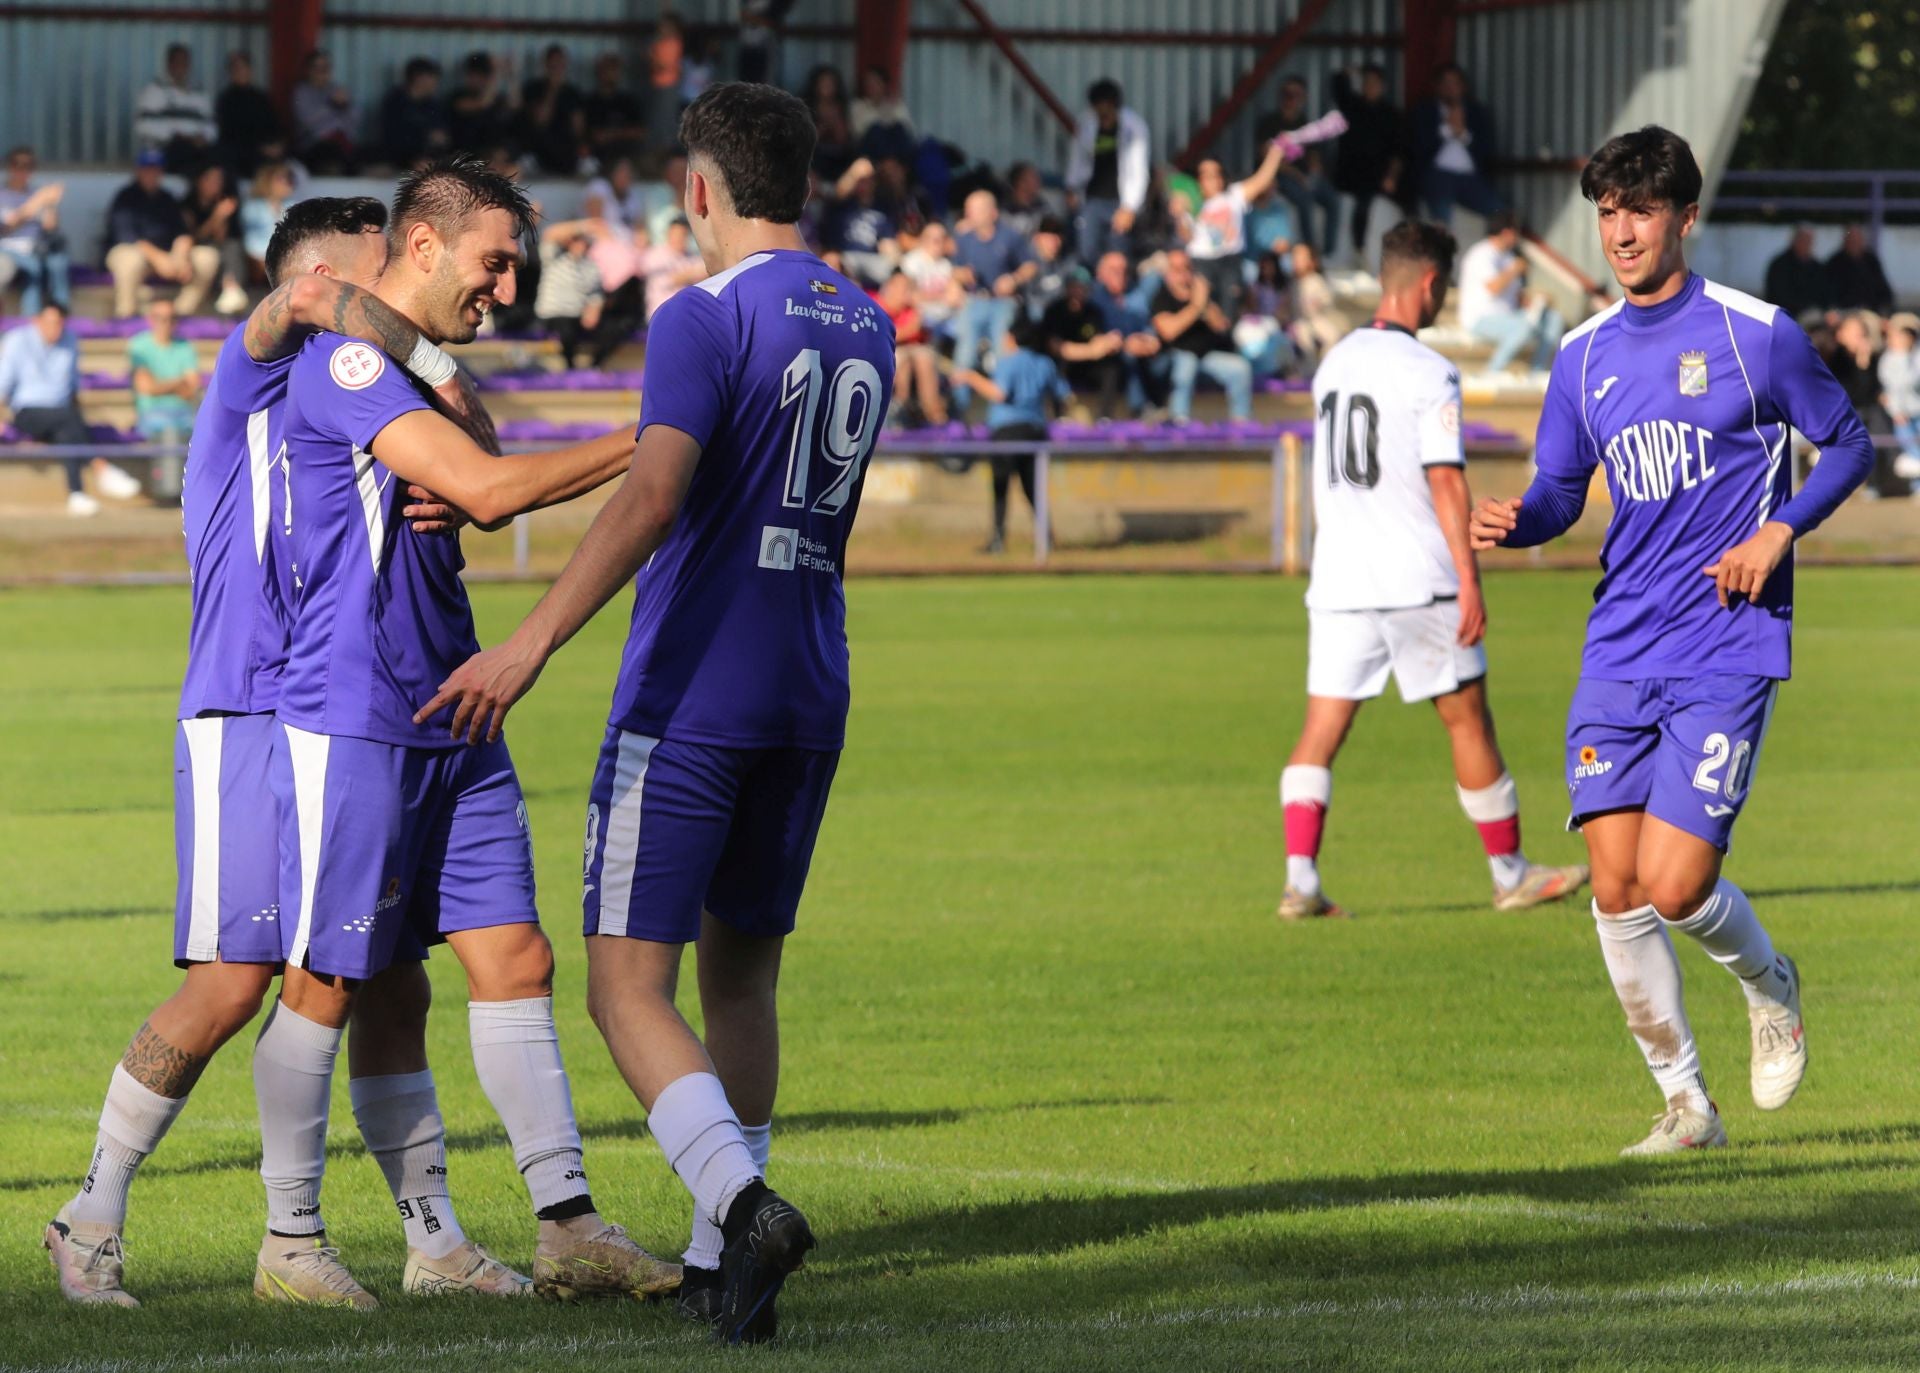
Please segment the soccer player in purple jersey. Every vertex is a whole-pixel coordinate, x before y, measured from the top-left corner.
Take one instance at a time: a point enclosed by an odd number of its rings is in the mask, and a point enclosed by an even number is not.
[[[681,1307],[731,1342],[767,1340],[775,1331],[774,1295],[815,1242],[804,1217],[763,1183],[779,1064],[775,987],[843,741],[850,692],[841,565],[865,470],[892,391],[893,329],[860,289],[808,252],[798,231],[816,134],[804,104],[769,86],[729,82],[712,87],[687,108],[679,132],[689,155],[685,205],[710,278],[678,294],[653,318],[633,469],[546,596],[508,641],[460,667],[415,717],[423,725],[451,705],[453,736],[490,740],[551,655],[630,580],[636,601],[588,810],[584,909],[590,968],[589,1009],[647,1114],[649,1128],[696,1201]],[[705,1045],[673,1003],[683,947],[696,944]]]
[[[298,1159],[322,1159],[334,1056],[360,983],[381,973],[414,939],[448,942],[467,973],[471,1038],[477,1077],[504,1124],[539,1223],[533,1282],[545,1294],[658,1293],[678,1287],[680,1268],[650,1256],[594,1208],[552,1014],[552,950],[538,923],[525,802],[505,744],[466,750],[447,738],[446,720],[414,725],[416,704],[477,648],[457,537],[414,539],[399,532],[410,482],[484,524],[581,494],[626,471],[634,443],[624,431],[552,453],[493,457],[444,416],[369,343],[326,330],[307,340],[288,377],[284,440],[290,459],[287,522],[298,594],[273,736],[270,782],[279,810],[282,994],[255,1052],[281,1065],[277,1075],[257,1077],[263,1105],[291,1122]],[[374,289],[379,302],[435,341],[469,342],[493,304],[512,304],[532,211],[520,189],[473,158],[454,156],[403,177],[393,205],[386,266]],[[276,1228],[297,1234],[303,1208],[317,1201],[317,1187],[306,1197],[275,1189]]]
[[[111,1077],[89,1172],[78,1194],[47,1228],[45,1239],[66,1297],[83,1303],[137,1305],[123,1287],[122,1236],[130,1182],[171,1126],[212,1055],[257,1014],[280,961],[275,812],[265,784],[269,731],[286,653],[290,577],[283,545],[284,479],[278,460],[282,401],[291,357],[314,328],[337,321],[402,361],[431,366],[444,394],[464,408],[469,397],[451,379],[452,363],[361,287],[375,281],[385,261],[385,207],[374,199],[313,199],[291,209],[271,241],[265,264],[276,288],[221,350],[191,446],[184,504],[193,607],[176,742],[178,888],[174,958],[186,972],[179,991],[151,1012]],[[425,1058],[424,1027],[430,988],[416,955],[385,973],[357,1013],[351,1068],[356,1120],[401,1203],[429,1190],[445,1208],[448,1236],[460,1235],[446,1196],[444,1135]],[[258,1273],[270,1294],[345,1305],[354,1298],[337,1284],[317,1209],[310,1222],[315,1238],[298,1246],[268,1241]],[[520,1290],[527,1281],[458,1239],[452,1247],[435,1246],[423,1269],[467,1290]],[[450,511],[423,503],[408,510],[416,532],[442,531]],[[261,1122],[270,1140],[277,1121]]]
[[[1697,218],[1702,175],[1684,139],[1651,125],[1608,141],[1583,170],[1582,191],[1596,205],[1601,245],[1625,298],[1565,336],[1553,370],[1536,441],[1537,475],[1522,498],[1482,501],[1471,521],[1475,548],[1537,546],[1567,531],[1582,513],[1594,467],[1603,467],[1614,508],[1565,739],[1572,817],[1588,843],[1600,945],[1626,1018],[1667,1103],[1652,1132],[1625,1154],[1652,1155],[1726,1144],[1726,1134],[1701,1073],[1668,928],[1684,932],[1741,981],[1751,1017],[1751,1094],[1760,1109],[1780,1109],[1795,1094],[1807,1066],[1799,972],[1790,958],[1777,952],[1744,893],[1720,875],[1735,821],[1748,796],[1779,683],[1789,676],[1793,541],[1822,523],[1872,469],[1872,444],[1846,397],[1797,324],[1774,306],[1690,273],[1683,249]],[[1823,455],[1799,494],[1791,493],[1789,429],[1803,433]]]

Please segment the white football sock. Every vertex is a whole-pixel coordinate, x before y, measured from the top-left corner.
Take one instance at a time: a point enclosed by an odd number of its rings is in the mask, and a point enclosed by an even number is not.
[[[683,1263],[689,1266],[712,1270],[719,1268],[724,1242],[720,1227],[695,1210],[690,1243],[683,1256]],[[769,1159],[771,1123],[753,1126],[743,1125],[739,1128],[763,1180]]]
[[[169,1098],[156,1093],[136,1080],[118,1063],[109,1082],[89,1172],[68,1210],[71,1220],[123,1227],[126,1212],[128,1190],[139,1165],[153,1152],[187,1102],[185,1097]]]
[[[466,1241],[449,1195],[444,1126],[430,1070],[415,1073],[362,1077],[350,1081],[351,1106],[363,1140],[385,1176],[399,1212],[409,1247],[433,1258],[442,1258]]]
[[[718,1077],[710,1072],[696,1072],[677,1079],[659,1094],[648,1116],[648,1125],[671,1165],[695,1198],[695,1214],[717,1224],[725,1217],[727,1207],[739,1192],[762,1176]]]
[[[1695,939],[1712,959],[1738,976],[1750,1005],[1779,1003],[1787,994],[1788,980],[1783,962],[1776,954],[1767,931],[1759,922],[1744,892],[1723,878],[1703,905],[1690,917],[1670,924]]]
[[[1603,914],[1595,902],[1593,909],[1605,962],[1629,1026],[1665,1099],[1684,1096],[1699,1109],[1709,1105],[1694,1039],[1684,1010],[1681,970],[1665,924],[1650,904],[1619,914]]]
[[[568,1079],[560,1056],[550,996],[514,1001],[469,1003],[470,1033],[476,1071],[484,1091],[504,1125],[537,1213],[589,1195],[581,1141],[575,1119]]]
[[[283,1236],[306,1236],[323,1232],[320,1197],[333,1070],[343,1032],[304,1018],[277,1000],[256,1043],[252,1061],[262,1139],[261,1173],[267,1192],[269,1231]]]

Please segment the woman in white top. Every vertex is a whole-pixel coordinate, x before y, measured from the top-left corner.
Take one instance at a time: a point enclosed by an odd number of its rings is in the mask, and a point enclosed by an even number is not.
[[[1221,161],[1210,158],[1200,162],[1196,176],[1203,199],[1200,208],[1186,222],[1186,248],[1196,271],[1208,281],[1213,299],[1221,304],[1230,318],[1235,317],[1245,285],[1246,234],[1245,219],[1250,203],[1262,196],[1273,183],[1285,158],[1278,141],[1270,144],[1258,170],[1250,178],[1228,185]]]

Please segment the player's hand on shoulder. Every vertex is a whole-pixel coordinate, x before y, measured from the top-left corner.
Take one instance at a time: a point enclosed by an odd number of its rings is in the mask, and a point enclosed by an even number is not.
[[[1469,521],[1470,543],[1475,550],[1491,549],[1502,544],[1517,524],[1517,515],[1523,502],[1520,497],[1503,499],[1485,498],[1470,513]]]
[[[413,502],[402,508],[402,513],[414,533],[426,535],[447,535],[455,532],[468,521],[466,515],[421,486],[409,484],[407,490]]]
[[[499,645],[476,654],[454,671],[441,686],[437,694],[413,716],[418,726],[449,705],[454,708],[449,735],[471,745],[499,740],[508,711],[533,686],[544,666],[545,655],[512,638]]]
[[[1472,647],[1481,643],[1485,636],[1487,621],[1483,592],[1477,581],[1462,582],[1458,600],[1460,615],[1457,641],[1461,647]]]
[[[1767,521],[1755,535],[1730,549],[1717,560],[1702,569],[1704,574],[1714,578],[1719,605],[1728,609],[1736,599],[1754,600],[1758,598],[1768,580],[1792,546],[1793,532],[1789,526],[1779,521]]]

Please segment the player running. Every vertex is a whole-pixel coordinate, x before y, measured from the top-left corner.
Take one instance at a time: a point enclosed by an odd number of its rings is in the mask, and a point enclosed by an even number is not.
[[[1601,245],[1625,298],[1565,336],[1555,363],[1536,442],[1537,476],[1521,499],[1482,501],[1471,519],[1475,548],[1538,546],[1563,533],[1581,517],[1594,467],[1603,466],[1614,507],[1565,738],[1572,817],[1588,843],[1601,948],[1620,1003],[1667,1105],[1649,1135],[1623,1153],[1652,1156],[1728,1142],[1703,1078],[1668,927],[1683,931],[1742,982],[1751,1022],[1751,1095],[1760,1109],[1780,1109],[1794,1096],[1807,1067],[1799,972],[1790,958],[1777,952],[1744,893],[1720,875],[1734,824],[1748,796],[1780,680],[1789,677],[1793,541],[1824,521],[1872,469],[1872,444],[1843,392],[1796,323],[1772,305],[1690,273],[1683,246],[1697,219],[1702,175],[1686,141],[1651,125],[1608,141],[1582,171],[1582,192],[1596,205]],[[1824,454],[1800,492],[1791,495],[1789,429],[1801,432]]]
[[[590,968],[589,1007],[665,1154],[697,1206],[680,1305],[731,1342],[767,1340],[776,1330],[774,1295],[816,1242],[804,1217],[764,1184],[779,1062],[775,987],[842,745],[850,692],[841,566],[866,467],[893,388],[893,331],[862,290],[808,252],[798,231],[816,133],[804,104],[773,87],[732,82],[712,87],[688,107],[679,130],[690,157],[685,204],[711,277],[671,299],[653,319],[634,467],[552,588],[509,640],[460,667],[415,718],[424,723],[452,704],[454,736],[496,739],[508,708],[531,687],[548,658],[637,573],[636,601],[587,814],[584,908]],[[673,1004],[683,946],[696,944],[705,1046]]]
[[[280,809],[280,925],[286,968],[280,999],[255,1051],[279,1069],[256,1077],[262,1112],[287,1122],[282,1144],[304,1179],[321,1171],[334,1055],[359,983],[383,971],[413,937],[449,943],[468,974],[470,1031],[477,1076],[505,1126],[540,1222],[533,1285],[551,1295],[672,1290],[680,1271],[651,1257],[594,1209],[551,1012],[552,951],[537,922],[526,806],[506,747],[454,748],[444,728],[413,725],[414,706],[476,648],[457,538],[404,539],[398,528],[407,482],[435,492],[482,524],[587,492],[625,470],[633,441],[623,433],[541,455],[492,457],[440,413],[369,343],[323,331],[302,348],[287,383],[288,520],[298,596],[273,738],[270,784]],[[379,301],[435,341],[469,341],[494,302],[511,303],[531,211],[521,190],[473,158],[447,158],[404,177],[396,195]],[[262,1159],[280,1229],[296,1234],[319,1189],[282,1186],[272,1150]],[[429,1233],[445,1222],[424,1210],[418,1218]]]
[[[1451,234],[1435,224],[1406,222],[1383,240],[1380,303],[1371,327],[1349,335],[1326,354],[1312,381],[1317,418],[1312,483],[1316,531],[1307,603],[1310,623],[1307,709],[1302,731],[1280,779],[1289,872],[1278,915],[1288,920],[1347,915],[1324,895],[1317,864],[1332,787],[1332,765],[1364,701],[1380,696],[1392,674],[1405,703],[1431,700],[1449,737],[1460,804],[1479,830],[1492,872],[1494,908],[1515,911],[1562,898],[1586,881],[1586,868],[1535,866],[1522,852],[1517,790],[1500,753],[1486,693],[1485,611],[1476,560],[1469,546],[1459,375],[1453,364],[1414,336],[1436,318],[1445,298],[1457,246]]]
[[[292,579],[284,546],[284,476],[277,461],[285,384],[293,353],[316,327],[336,319],[439,387],[450,405],[465,406],[451,360],[365,291],[384,265],[386,210],[376,199],[311,199],[292,208],[274,233],[265,261],[274,291],[221,349],[191,443],[183,495],[193,611],[176,738],[177,897],[174,957],[186,973],[179,990],[150,1014],[112,1074],[91,1164],[80,1191],[47,1228],[44,1240],[69,1300],[137,1306],[123,1287],[123,1222],[132,1178],[175,1121],[211,1056],[257,1014],[280,958],[276,814],[266,785],[268,740],[284,662]],[[356,1012],[351,1072],[356,1121],[404,1211],[416,1179],[433,1175],[435,1194],[444,1199],[447,1154],[423,1038],[430,988],[416,952],[383,975]],[[464,1240],[449,1202],[442,1232],[430,1241],[409,1224],[408,1290],[518,1291],[527,1281]],[[341,1288],[317,1207],[298,1243],[267,1236],[255,1279],[262,1293],[326,1304],[371,1304],[372,1298]],[[407,511],[417,531],[432,531],[451,512],[421,504]]]

